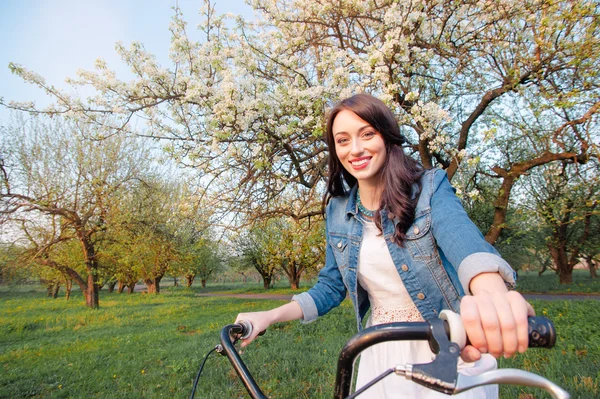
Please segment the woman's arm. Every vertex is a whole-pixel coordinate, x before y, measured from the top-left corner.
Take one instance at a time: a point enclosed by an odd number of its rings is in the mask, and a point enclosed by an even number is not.
[[[471,345],[465,347],[462,353],[463,358],[468,361],[478,360],[482,353],[489,353],[496,357],[502,356],[509,357],[518,352],[524,352],[528,346],[528,332],[527,315],[534,315],[533,309],[519,293],[508,290],[507,285],[513,287],[515,282],[513,269],[499,255],[492,245],[486,242],[480,231],[469,218],[448,180],[445,173],[438,171],[434,178],[434,192],[431,198],[432,226],[436,241],[450,262],[457,267],[458,276],[467,295],[461,299],[461,316]]]
[[[291,302],[279,307],[268,311],[247,313],[239,313],[236,319],[236,323],[242,320],[250,322],[253,327],[251,336],[243,340],[241,346],[244,347],[252,342],[260,332],[265,330],[274,323],[290,321],[303,318],[303,313],[300,306],[297,302],[293,301]]]

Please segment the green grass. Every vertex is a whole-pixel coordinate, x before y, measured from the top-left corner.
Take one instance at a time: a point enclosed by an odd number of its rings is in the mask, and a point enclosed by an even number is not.
[[[89,310],[84,307],[80,296],[76,293],[71,301],[47,299],[39,289],[8,290],[0,287],[0,398],[139,398],[185,398],[189,396],[193,379],[205,354],[217,344],[220,328],[233,321],[237,312],[269,309],[285,302],[281,301],[196,297],[196,290],[168,289],[158,296],[138,294],[102,294],[100,310]],[[295,322],[278,324],[243,352],[243,357],[264,392],[271,398],[331,398],[338,352],[348,338],[355,334],[355,323],[350,304],[346,300],[342,306],[317,322],[306,325]],[[597,301],[533,301],[538,314],[546,314],[554,320],[559,336],[558,344],[553,350],[531,350],[515,359],[501,360],[501,367],[516,367],[542,374],[569,390],[574,398],[599,397],[600,339],[597,327],[600,323]],[[247,397],[226,358],[211,354],[199,384],[196,398],[240,398]],[[542,397],[540,390],[502,387],[501,398],[527,397],[529,392],[537,398]]]
[[[557,275],[550,270],[539,276],[537,271],[519,272],[519,276],[517,282],[517,288],[518,292],[539,293],[566,294],[600,294],[600,278],[591,279],[588,270],[573,270],[573,283],[566,285],[559,284],[559,280]]]

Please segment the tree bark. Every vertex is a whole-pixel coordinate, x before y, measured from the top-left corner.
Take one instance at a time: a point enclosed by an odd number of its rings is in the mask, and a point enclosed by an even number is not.
[[[299,288],[300,280],[299,282],[300,278],[299,276],[296,276],[292,279],[290,279],[290,285],[292,290],[296,290]]]
[[[69,300],[71,295],[73,283],[73,280],[68,278],[66,279],[65,298],[67,300]]]
[[[147,287],[148,291],[148,294],[159,294],[160,292],[160,282],[162,277],[156,277],[154,278],[148,278],[144,279],[144,282]]]
[[[559,284],[572,284],[572,273],[575,263],[569,260],[565,240],[561,239],[559,231],[553,234],[554,239],[547,243],[552,258],[555,264],[557,272],[559,276]]]
[[[118,285],[117,292],[120,294],[124,291],[125,285],[123,282],[119,281],[118,280]]]
[[[188,288],[191,287],[195,278],[195,275],[193,274],[189,274],[185,276],[186,280],[186,284]]]
[[[117,281],[115,280],[108,283],[108,292],[111,293],[113,292],[115,287],[117,283]]]
[[[201,279],[201,284],[202,288],[206,288],[206,279],[202,278],[204,279]]]
[[[96,281],[97,278],[95,273],[88,273],[88,283],[86,289],[87,289],[86,294],[86,306],[92,309],[96,309],[99,308],[99,288]]]
[[[272,279],[271,276],[263,276],[263,287],[265,290],[269,290],[271,287],[271,283]]]
[[[597,275],[596,264],[594,260],[592,255],[586,255],[584,258],[588,266],[589,271],[590,275],[590,278],[597,278]]]
[[[90,308],[95,309],[99,308],[99,296],[98,273],[98,264],[96,259],[94,246],[88,234],[84,233],[85,230],[80,226],[76,226],[78,238],[82,246],[86,269],[88,274],[87,279],[87,286],[85,291],[86,301],[86,305]]]

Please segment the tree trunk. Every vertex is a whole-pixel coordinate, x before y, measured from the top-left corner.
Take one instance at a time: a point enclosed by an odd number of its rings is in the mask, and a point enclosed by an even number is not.
[[[551,240],[548,244],[549,251],[556,266],[557,272],[559,276],[559,284],[572,284],[572,273],[574,264],[568,260],[568,255],[566,249],[566,243],[562,241],[558,241],[555,236],[555,240]]]
[[[584,258],[588,266],[589,271],[590,275],[590,278],[597,278],[596,264],[594,260],[592,255],[586,255],[585,258]]]
[[[135,283],[127,285],[128,293],[129,294],[133,294],[135,290]]]
[[[117,291],[119,294],[123,292],[125,287],[125,284],[123,283],[124,282],[118,281],[118,286]]]
[[[65,298],[67,300],[71,299],[70,298],[73,284],[73,280],[68,278],[66,279]]]
[[[112,281],[108,283],[108,292],[111,293],[113,292],[115,287],[117,283],[116,279],[115,281]]]
[[[295,275],[291,278],[290,279],[290,285],[292,290],[296,290],[299,288],[300,282],[300,276],[296,275]]]
[[[79,240],[82,246],[85,264],[88,275],[87,278],[87,286],[84,292],[86,299],[86,305],[90,308],[95,309],[99,308],[99,296],[98,273],[98,266],[96,258],[94,246],[89,236],[83,232],[85,229],[78,229],[77,232]]]
[[[206,279],[202,278],[204,279],[201,279],[201,284],[202,288],[206,288]]]
[[[174,287],[177,287],[178,285],[177,277],[175,275],[174,277]]]
[[[189,274],[185,276],[186,280],[186,284],[188,288],[191,287],[195,278],[195,275],[193,274]]]
[[[95,309],[99,308],[99,288],[96,282],[96,277],[95,272],[88,273],[87,288],[85,296],[86,298],[86,305],[90,308]]]
[[[156,277],[154,278],[148,278],[144,280],[145,284],[146,285],[148,290],[148,294],[159,294],[160,292],[160,283],[161,277]]]
[[[267,290],[271,288],[271,277],[269,276],[263,276],[263,286],[265,290]]]
[[[58,295],[60,288],[60,284],[58,281],[51,286],[51,297],[55,299],[59,296]]]

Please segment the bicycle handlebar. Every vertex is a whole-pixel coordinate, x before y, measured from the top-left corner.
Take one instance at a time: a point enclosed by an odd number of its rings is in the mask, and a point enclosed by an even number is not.
[[[375,380],[375,382],[393,372],[434,390],[448,394],[459,393],[478,386],[496,383],[527,385],[543,388],[556,398],[569,399],[568,393],[549,381],[537,375],[520,370],[505,369],[488,372],[474,378],[460,375],[457,371],[457,363],[461,348],[456,343],[448,341],[450,336],[455,337],[458,323],[451,320],[432,319],[424,322],[402,322],[376,325],[362,331],[351,338],[340,352],[334,398],[341,399],[348,397],[352,380],[353,366],[356,357],[366,348],[381,342],[400,340],[428,340],[432,351],[438,355],[431,363],[400,366],[394,367]],[[254,399],[267,399],[256,383],[234,346],[240,338],[250,335],[252,326],[245,322],[225,326],[221,332],[221,343],[216,350],[227,357],[250,395]],[[528,317],[529,327],[529,347],[540,347],[551,348],[555,344],[556,332],[551,321],[544,317]],[[369,385],[354,393],[352,397],[367,389]]]

